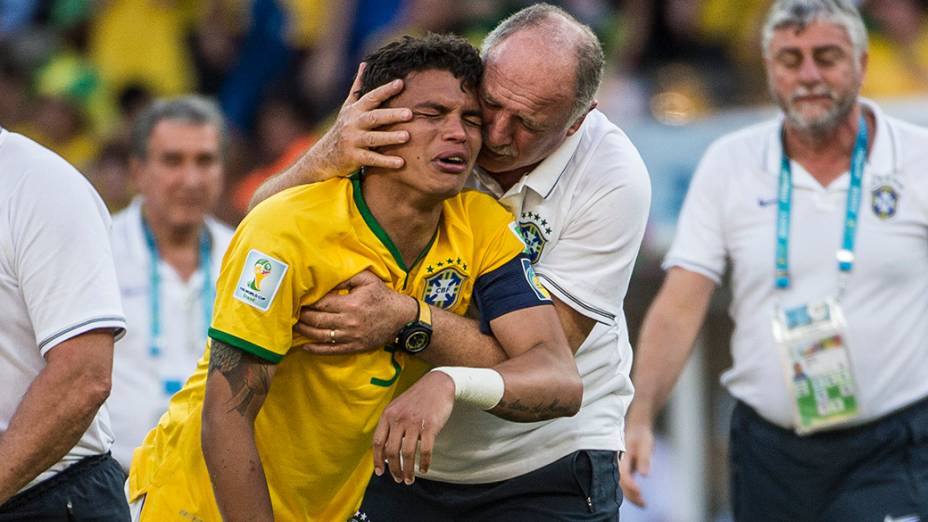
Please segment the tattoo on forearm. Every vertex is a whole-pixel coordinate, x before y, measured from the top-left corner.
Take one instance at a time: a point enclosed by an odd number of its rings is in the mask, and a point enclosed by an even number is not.
[[[521,420],[528,421],[548,419],[552,417],[569,415],[575,409],[557,399],[552,400],[549,404],[540,403],[533,405],[523,403],[518,399],[511,401],[507,401],[503,398],[493,411],[499,413],[507,413],[513,417],[517,417]]]
[[[215,370],[220,372],[229,383],[233,396],[229,402],[229,411],[236,410],[242,417],[250,414],[257,415],[257,411],[268,393],[271,381],[270,370],[270,364],[219,341],[212,339],[211,344],[210,360],[208,372],[212,374]]]

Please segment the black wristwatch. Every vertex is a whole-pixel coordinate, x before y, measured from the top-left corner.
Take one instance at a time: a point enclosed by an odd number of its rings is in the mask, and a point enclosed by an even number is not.
[[[432,332],[431,315],[431,311],[428,304],[416,298],[417,308],[417,319],[404,325],[400,330],[395,338],[394,345],[405,352],[413,354],[420,353],[428,347],[431,341]]]

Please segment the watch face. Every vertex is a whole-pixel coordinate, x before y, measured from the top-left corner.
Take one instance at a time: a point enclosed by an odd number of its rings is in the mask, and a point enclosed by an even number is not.
[[[405,344],[405,350],[411,353],[416,353],[425,349],[429,345],[431,335],[426,330],[418,330],[411,333],[407,338]]]

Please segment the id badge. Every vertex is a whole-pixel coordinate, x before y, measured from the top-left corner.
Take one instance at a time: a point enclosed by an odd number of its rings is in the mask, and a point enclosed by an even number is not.
[[[853,378],[849,353],[846,343],[846,323],[839,305],[835,299],[830,298],[823,301],[790,308],[778,308],[773,319],[774,338],[781,352],[787,384],[793,395],[793,412],[797,434],[804,435],[826,428],[845,423],[858,415],[858,405],[856,385]]]

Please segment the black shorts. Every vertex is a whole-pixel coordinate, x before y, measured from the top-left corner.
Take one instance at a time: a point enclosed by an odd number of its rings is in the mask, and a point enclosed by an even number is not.
[[[124,491],[125,474],[110,453],[86,457],[53,476],[19,493],[0,506],[0,522],[19,521],[46,522],[85,521],[104,522],[125,522],[129,520],[129,511]]]
[[[803,437],[767,422],[748,406],[739,402],[732,416],[730,448],[733,512],[736,520],[754,522],[779,521],[802,522],[827,522],[903,520],[907,522],[928,521],[928,400],[924,400],[876,421],[861,426],[818,433]]]
[[[613,451],[585,450],[572,453],[553,463],[526,474],[504,481],[485,484],[455,484],[417,478],[413,485],[397,484],[387,471],[382,477],[373,476],[359,511],[350,521],[381,522],[401,520],[405,522],[458,522],[617,521],[622,497],[618,484],[617,453]]]

